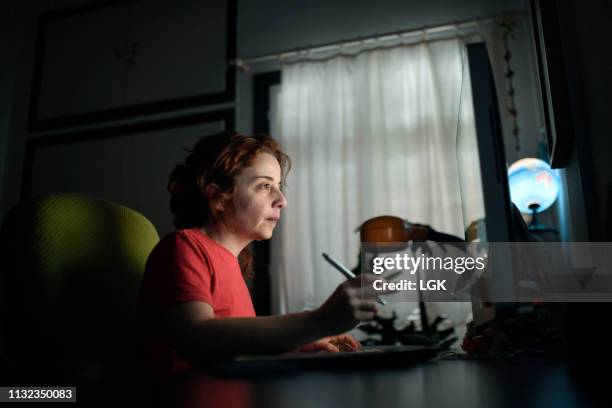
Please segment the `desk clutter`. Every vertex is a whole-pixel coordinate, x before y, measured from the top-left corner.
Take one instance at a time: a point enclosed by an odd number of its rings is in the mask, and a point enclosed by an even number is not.
[[[499,358],[525,355],[532,356],[542,356],[563,355],[566,351],[566,341],[559,330],[554,325],[549,311],[544,304],[518,306],[516,315],[501,318],[497,318],[480,326],[476,327],[472,324],[468,325],[468,330],[462,342],[461,347],[466,353],[466,358]]]
[[[454,328],[439,329],[439,325],[446,319],[441,316],[436,317],[428,326],[423,329],[419,330],[413,321],[400,330],[395,327],[395,323],[398,318],[397,313],[393,311],[392,316],[387,318],[377,315],[373,321],[359,325],[357,329],[367,334],[367,338],[360,342],[365,346],[407,345],[430,346],[436,346],[443,350],[447,350],[457,339]]]

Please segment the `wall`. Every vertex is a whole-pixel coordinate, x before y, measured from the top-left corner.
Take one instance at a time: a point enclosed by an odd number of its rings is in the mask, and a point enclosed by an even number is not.
[[[3,219],[5,212],[19,201],[21,186],[25,144],[28,138],[64,133],[66,129],[34,133],[26,131],[34,66],[36,40],[39,18],[44,12],[95,3],[108,2],[107,0],[32,0],[21,2],[14,0],[12,5],[2,4],[12,12],[2,14],[2,18],[11,21],[5,26],[8,32],[7,41],[0,42],[0,52],[7,57],[8,63],[2,65],[0,69],[3,75],[7,73],[10,80],[0,82],[0,92],[7,100],[1,99],[0,104],[5,104],[6,108],[1,111],[7,115],[0,118],[0,175],[4,175],[0,180],[0,215]],[[75,127],[69,129],[70,132],[123,124],[127,124],[224,109],[233,107],[233,102],[211,106],[205,106],[158,114],[144,115],[128,119],[105,122],[101,124]],[[12,41],[13,38],[20,41]]]

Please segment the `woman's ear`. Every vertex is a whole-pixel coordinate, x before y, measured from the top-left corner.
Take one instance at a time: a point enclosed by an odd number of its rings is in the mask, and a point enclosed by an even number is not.
[[[223,211],[225,208],[225,201],[220,195],[220,187],[214,183],[209,183],[205,188],[205,195],[212,209],[216,211]]]

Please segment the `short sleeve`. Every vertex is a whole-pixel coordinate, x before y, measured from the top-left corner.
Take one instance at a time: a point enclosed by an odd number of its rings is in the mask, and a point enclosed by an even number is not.
[[[212,295],[212,290],[214,283],[214,276],[208,256],[204,250],[187,236],[184,234],[179,233],[174,235],[170,243],[168,262],[167,267],[170,272],[171,298],[169,299],[172,303],[190,301],[203,301],[213,306]]]

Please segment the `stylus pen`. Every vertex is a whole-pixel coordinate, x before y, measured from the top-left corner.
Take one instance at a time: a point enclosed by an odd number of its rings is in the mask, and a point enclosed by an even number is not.
[[[348,279],[354,278],[357,276],[353,272],[336,260],[331,256],[323,252],[322,255],[326,261],[330,263],[333,266],[343,275]],[[376,300],[380,305],[386,305],[385,301],[379,297],[377,297]]]

